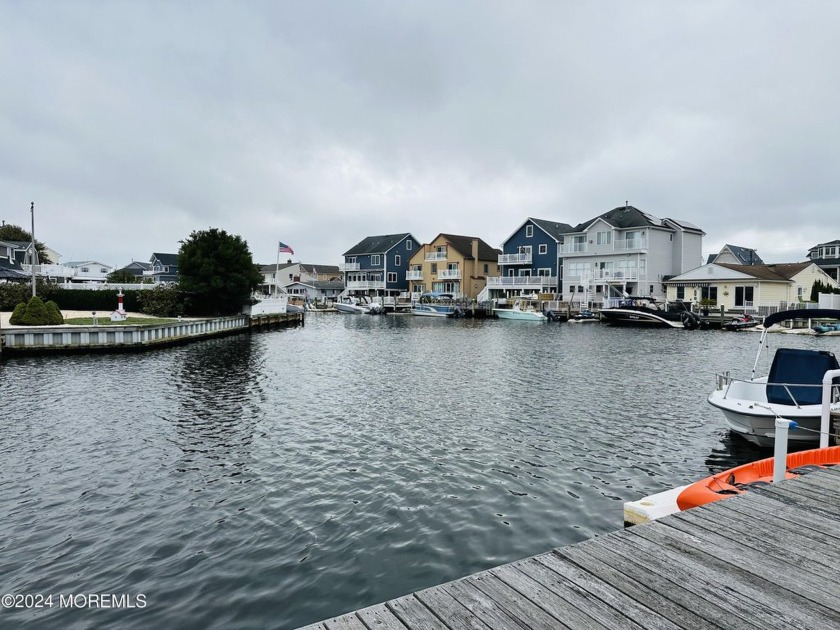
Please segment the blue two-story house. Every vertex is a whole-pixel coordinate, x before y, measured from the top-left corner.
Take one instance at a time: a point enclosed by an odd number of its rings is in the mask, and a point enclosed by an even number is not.
[[[504,241],[498,260],[501,271],[501,276],[487,278],[487,286],[490,299],[510,298],[517,295],[535,293],[557,293],[560,286],[562,275],[560,252],[563,241],[563,235],[573,230],[569,224],[541,219],[529,218]]]
[[[392,235],[369,236],[343,254],[345,262],[338,267],[344,273],[345,291],[356,295],[379,296],[397,296],[408,292],[407,271],[409,267],[409,260],[420,246],[420,242],[408,233]]]
[[[150,263],[151,267],[150,274],[153,278],[155,283],[171,283],[178,282],[179,278],[178,271],[178,254],[164,253],[153,253],[150,259]]]

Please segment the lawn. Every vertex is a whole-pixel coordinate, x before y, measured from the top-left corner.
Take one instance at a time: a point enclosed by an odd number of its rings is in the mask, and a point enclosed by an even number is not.
[[[97,317],[97,326],[104,326],[146,325],[155,325],[179,322],[179,320],[174,318],[136,317],[129,317],[122,321],[111,321],[109,316]],[[65,324],[85,326],[94,326],[93,317],[78,317],[76,318],[66,318],[64,321]]]

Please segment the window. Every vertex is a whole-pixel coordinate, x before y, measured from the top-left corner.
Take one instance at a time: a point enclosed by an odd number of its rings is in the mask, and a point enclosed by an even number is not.
[[[483,266],[483,270],[484,274],[488,274],[489,272],[489,264],[486,264],[486,262]]]
[[[533,274],[531,274],[531,269],[522,269],[518,272],[519,277],[529,277]]]
[[[406,249],[407,251],[411,251],[413,248],[413,241],[410,239],[409,238],[406,242]]]
[[[544,277],[551,277],[552,273],[550,268],[539,268],[537,271],[537,276]]]
[[[356,263],[356,257],[354,256],[352,257],[347,257],[346,261],[348,264],[352,264]]]
[[[610,245],[612,242],[612,231],[602,231],[596,233],[596,243],[599,245]]]
[[[739,307],[752,306],[754,293],[754,287],[750,286],[735,286],[735,299],[734,306]]]
[[[539,254],[547,254],[547,244],[540,244],[539,247]]]
[[[380,266],[381,264],[381,256],[377,254],[373,255],[371,255],[371,265],[374,266]]]
[[[387,277],[387,282],[390,283],[396,283],[397,281],[397,273],[395,272],[388,272]]]
[[[436,274],[437,272],[437,263],[431,263],[431,272],[432,274]]]
[[[89,272],[89,268],[87,267],[82,267],[81,270],[83,273],[87,273]]]
[[[596,285],[595,288],[595,292],[599,294],[602,293],[603,293],[603,286],[601,285]]]
[[[526,231],[525,235],[527,239],[533,237],[533,225],[527,225],[526,227]]]
[[[103,267],[104,268],[100,268],[100,273],[108,273],[107,269]]]
[[[395,255],[394,263],[397,267],[401,266],[401,256],[399,255]]]
[[[677,286],[679,287],[676,287],[676,299],[680,300],[684,300],[685,298],[685,287],[681,286]]]

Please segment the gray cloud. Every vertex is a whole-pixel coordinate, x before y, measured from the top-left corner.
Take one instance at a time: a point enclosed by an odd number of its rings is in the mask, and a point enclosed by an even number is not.
[[[4,84],[0,108],[0,183],[3,220],[27,226],[29,201],[36,201],[36,234],[68,259],[89,258],[116,265],[147,258],[152,251],[177,251],[178,241],[194,230],[217,226],[245,237],[259,262],[273,262],[277,239],[292,245],[301,261],[329,264],[366,235],[408,231],[424,242],[443,231],[476,235],[497,246],[528,216],[578,223],[628,201],[651,214],[687,219],[705,229],[707,254],[727,243],[753,247],[768,261],[801,261],[810,245],[840,237],[830,232],[838,205],[838,88],[834,80],[840,44],[833,31],[840,13],[833,3],[732,2],[437,2],[411,3],[373,2],[19,2],[0,0],[0,66]]]

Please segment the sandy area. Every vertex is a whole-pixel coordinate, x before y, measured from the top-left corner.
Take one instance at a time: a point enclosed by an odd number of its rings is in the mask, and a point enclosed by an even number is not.
[[[90,318],[92,315],[90,311],[78,311],[62,310],[62,314],[65,319],[78,318],[83,317]],[[12,313],[3,310],[0,314],[0,327],[6,328],[10,326],[9,320]],[[140,318],[148,318],[148,315],[141,313],[127,312],[127,317]],[[111,313],[109,312],[101,312],[97,314],[99,318],[108,319]]]

